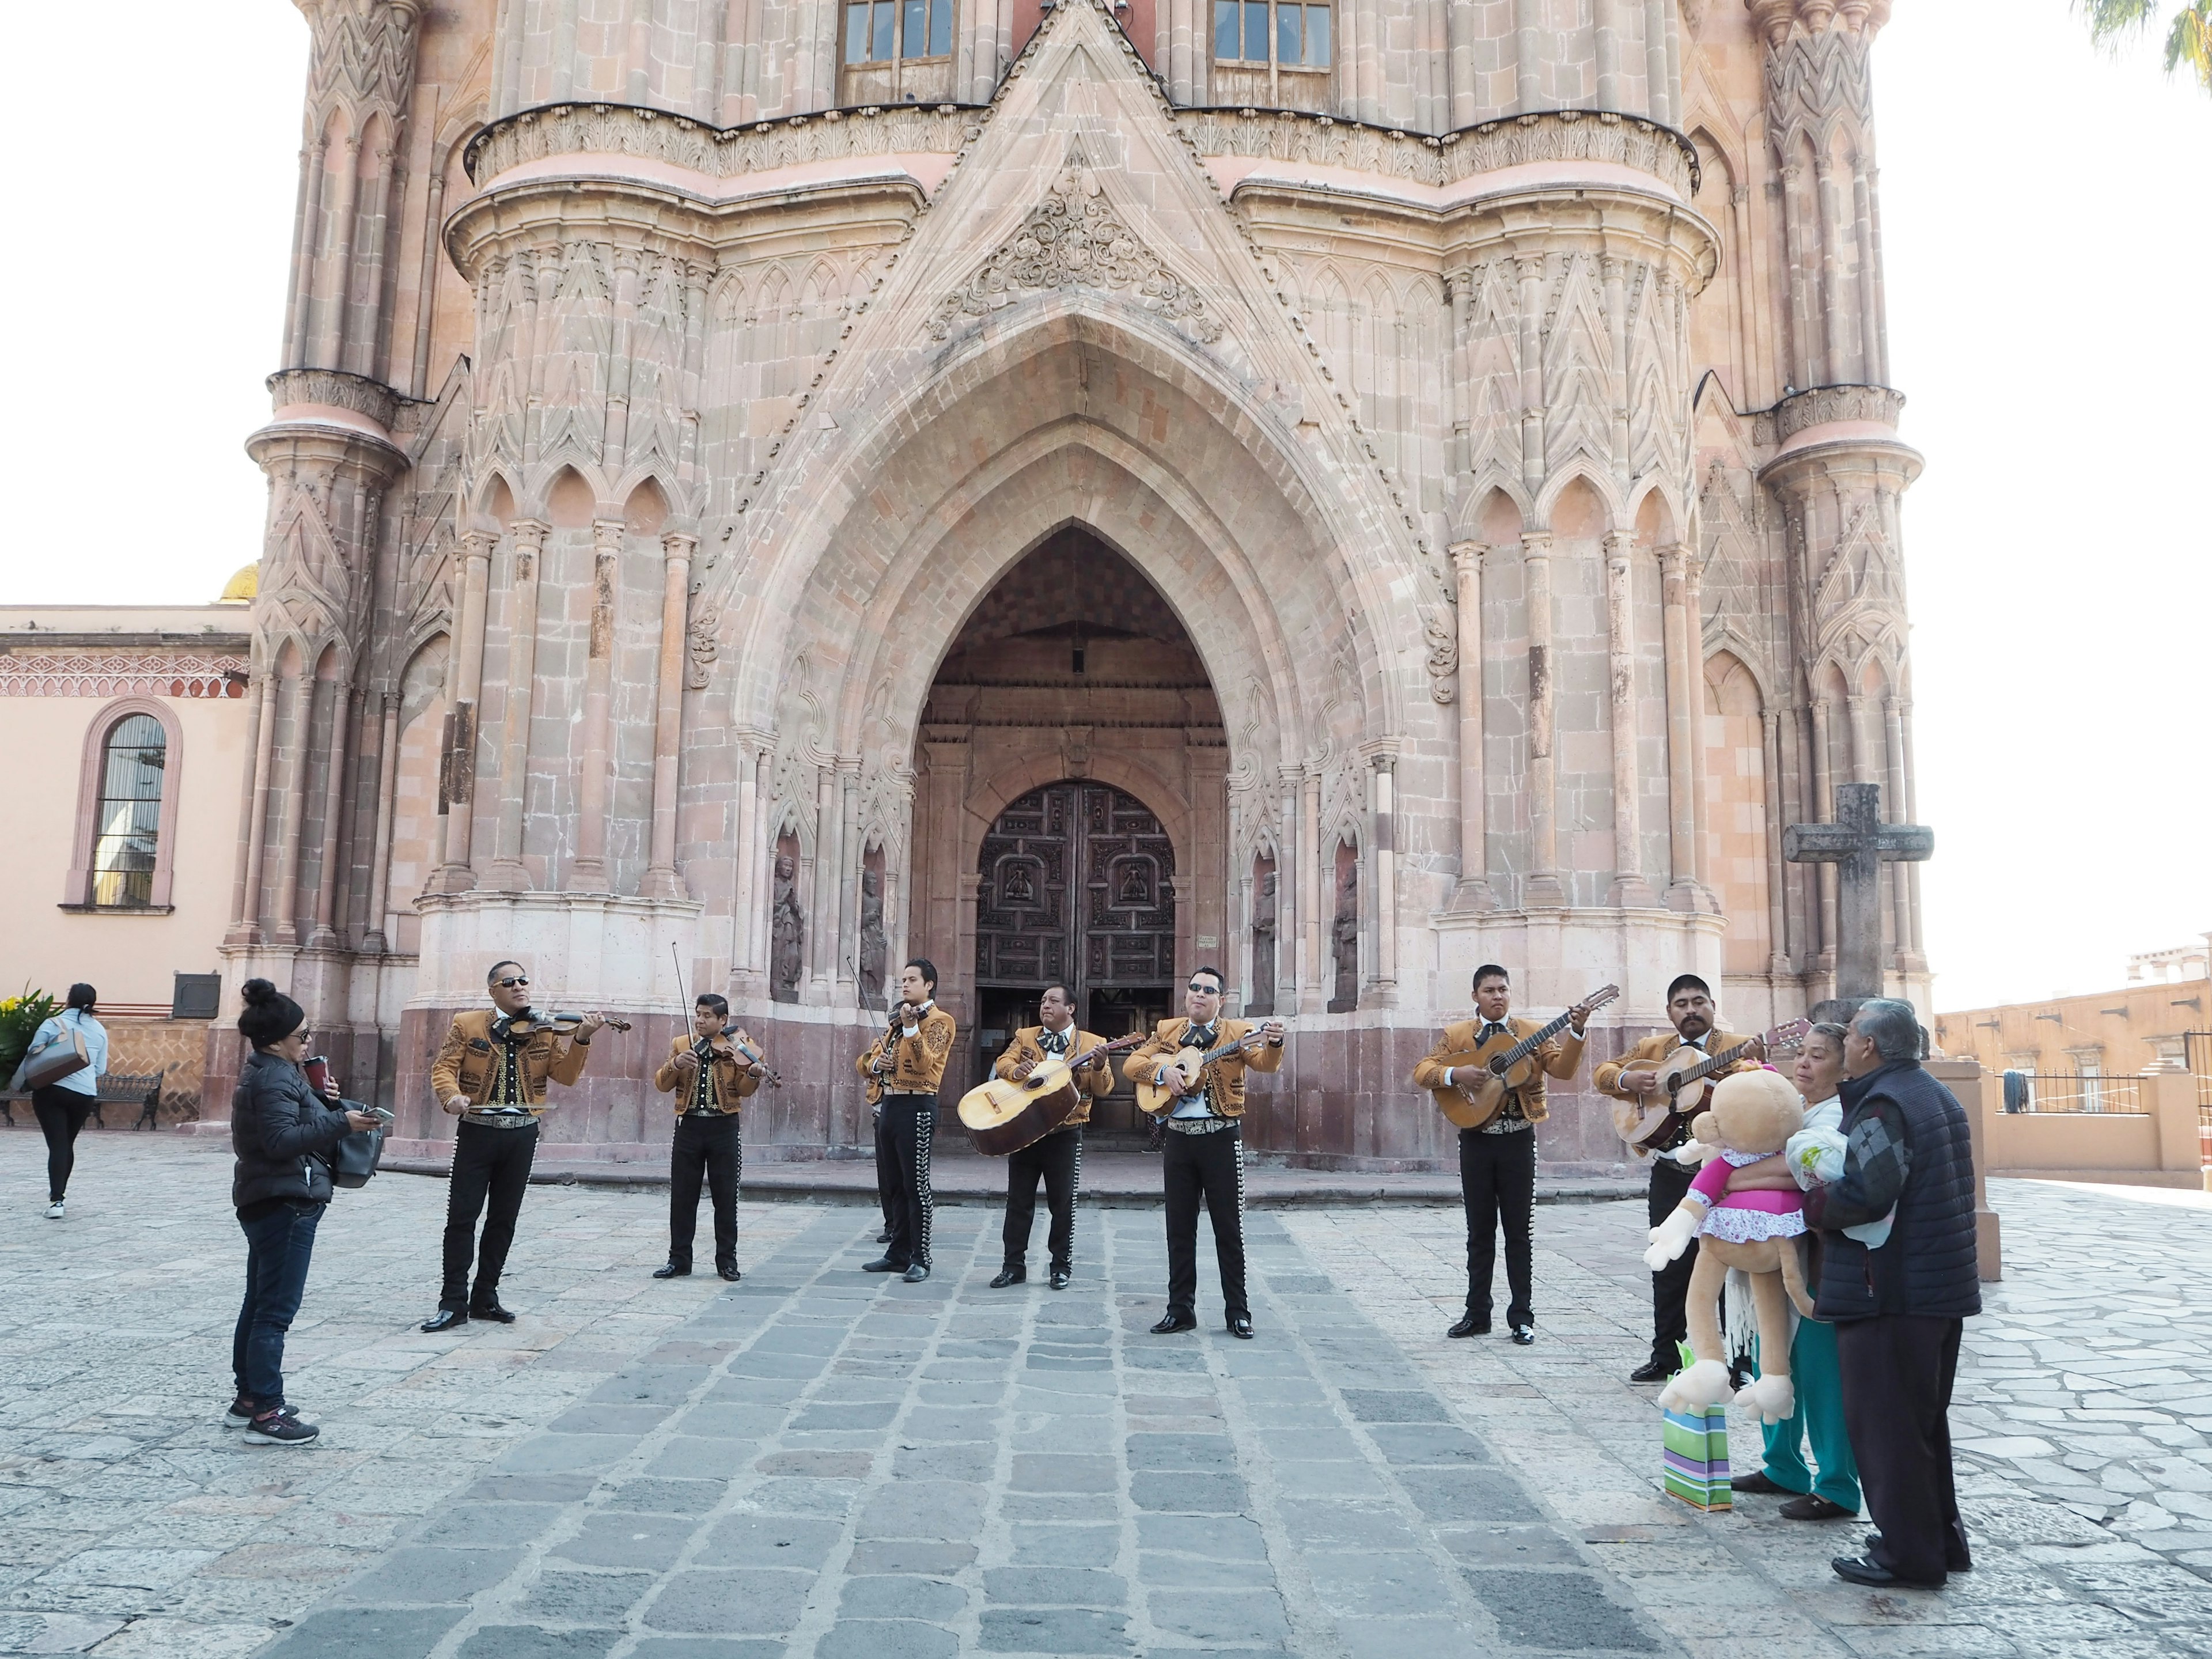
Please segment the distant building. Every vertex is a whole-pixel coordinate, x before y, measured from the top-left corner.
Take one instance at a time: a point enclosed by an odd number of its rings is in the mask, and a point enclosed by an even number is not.
[[[2212,981],[2205,976],[2200,948],[2196,977],[2141,982],[2136,964],[2185,952],[2158,952],[2130,960],[2130,984],[2115,990],[1937,1014],[1933,1029],[1937,1046],[1948,1055],[1974,1057],[1992,1072],[2016,1071],[2047,1079],[2040,1097],[2078,1101],[2090,1110],[2112,1093],[2095,1079],[2134,1077],[2158,1062],[2169,1062],[2201,1072],[2212,1072]],[[2057,1079],[2079,1079],[2073,1088],[2054,1087]]]

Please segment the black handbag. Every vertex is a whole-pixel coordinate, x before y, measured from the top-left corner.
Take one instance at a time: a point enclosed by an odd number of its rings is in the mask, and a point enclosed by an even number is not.
[[[366,1185],[378,1169],[385,1137],[384,1129],[380,1128],[351,1131],[337,1142],[330,1161],[333,1184],[340,1188],[358,1188]],[[350,1101],[340,1103],[345,1110],[371,1112],[374,1109]]]

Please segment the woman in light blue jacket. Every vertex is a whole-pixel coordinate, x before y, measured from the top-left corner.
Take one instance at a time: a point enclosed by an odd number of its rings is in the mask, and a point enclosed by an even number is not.
[[[82,1036],[88,1063],[83,1067],[33,1091],[33,1109],[48,1146],[49,1202],[47,1218],[64,1219],[66,1188],[74,1166],[74,1142],[92,1110],[100,1075],[107,1069],[108,1034],[94,1014],[97,993],[93,986],[80,981],[69,988],[64,1011],[40,1024],[25,1057],[27,1064],[57,1044],[68,1044],[72,1035]]]

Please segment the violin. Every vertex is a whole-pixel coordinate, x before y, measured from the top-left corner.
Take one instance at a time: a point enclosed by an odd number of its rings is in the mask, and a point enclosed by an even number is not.
[[[533,1011],[527,1018],[533,1027],[562,1036],[570,1036],[579,1030],[586,1016],[581,1013],[571,1012],[538,1013]],[[605,1027],[620,1032],[629,1032],[632,1028],[631,1023],[613,1016],[601,1015]]]
[[[767,1066],[764,1058],[758,1050],[732,1033],[725,1033],[733,1050],[749,1063],[761,1067],[763,1079],[772,1087],[780,1088],[784,1085],[779,1073]],[[708,1065],[714,1058],[711,1039],[703,1036],[696,1040],[689,1051],[702,1066]]]

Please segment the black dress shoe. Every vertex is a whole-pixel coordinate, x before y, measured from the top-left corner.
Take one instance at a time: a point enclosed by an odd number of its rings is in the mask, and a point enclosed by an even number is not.
[[[1024,1283],[1026,1279],[1025,1267],[1008,1267],[1002,1269],[990,1282],[990,1288],[1001,1288]]]
[[[871,1273],[904,1273],[908,1264],[898,1263],[885,1256],[864,1265],[862,1271]]]
[[[517,1321],[516,1315],[495,1301],[487,1305],[472,1305],[468,1311],[471,1318],[510,1325]]]
[[[1055,1291],[1065,1290],[1070,1283],[1072,1276],[1070,1271],[1064,1267],[1056,1267],[1052,1272],[1049,1281],[1051,1288]]]
[[[1152,1334],[1176,1334],[1194,1329],[1196,1323],[1194,1316],[1169,1312],[1151,1328]]]
[[[742,1275],[738,1267],[733,1263],[720,1265],[717,1270],[720,1278],[726,1281],[734,1283],[741,1280]]]
[[[1525,1323],[1513,1325],[1510,1333],[1510,1339],[1514,1344],[1523,1346],[1533,1346],[1535,1337],[1533,1325]]]
[[[1848,1582],[1871,1588],[1908,1588],[1934,1589],[1942,1588],[1942,1581],[1922,1581],[1908,1579],[1894,1573],[1870,1559],[1838,1556],[1832,1559],[1832,1568],[1837,1575]]]
[[[1253,1326],[1248,1314],[1234,1314],[1226,1316],[1226,1328],[1231,1334],[1242,1340],[1252,1340],[1254,1336]]]
[[[427,1333],[435,1333],[465,1325],[469,1322],[469,1315],[464,1310],[441,1309],[431,1319],[422,1323],[419,1329]]]
[[[1628,1381],[1638,1383],[1664,1382],[1674,1374],[1675,1367],[1672,1363],[1654,1358],[1629,1374]]]
[[[1818,1493],[1807,1493],[1792,1498],[1780,1506],[1778,1512],[1782,1517],[1791,1520],[1823,1522],[1854,1517],[1857,1511],[1845,1509]]]
[[[692,1270],[688,1267],[679,1267],[672,1261],[654,1270],[651,1276],[656,1279],[665,1279],[682,1276],[690,1276]]]
[[[926,1281],[930,1276],[931,1269],[927,1265],[917,1262],[908,1267],[902,1274],[903,1282],[915,1284]]]
[[[1752,1471],[1732,1481],[1732,1491],[1753,1494],[1792,1497],[1800,1495],[1790,1489],[1782,1487],[1759,1471]]]
[[[1468,1312],[1448,1329],[1447,1337],[1452,1339],[1462,1339],[1489,1334],[1492,1328],[1489,1318]]]
[[[883,1245],[890,1243],[893,1236],[891,1230],[887,1228],[877,1235],[874,1242]]]
[[[1972,1571],[1972,1563],[1970,1556],[1960,1552],[1947,1549],[1946,1572],[1955,1574]],[[1880,1548],[1882,1540],[1880,1531],[1870,1531],[1864,1535],[1864,1549],[1869,1558]]]

